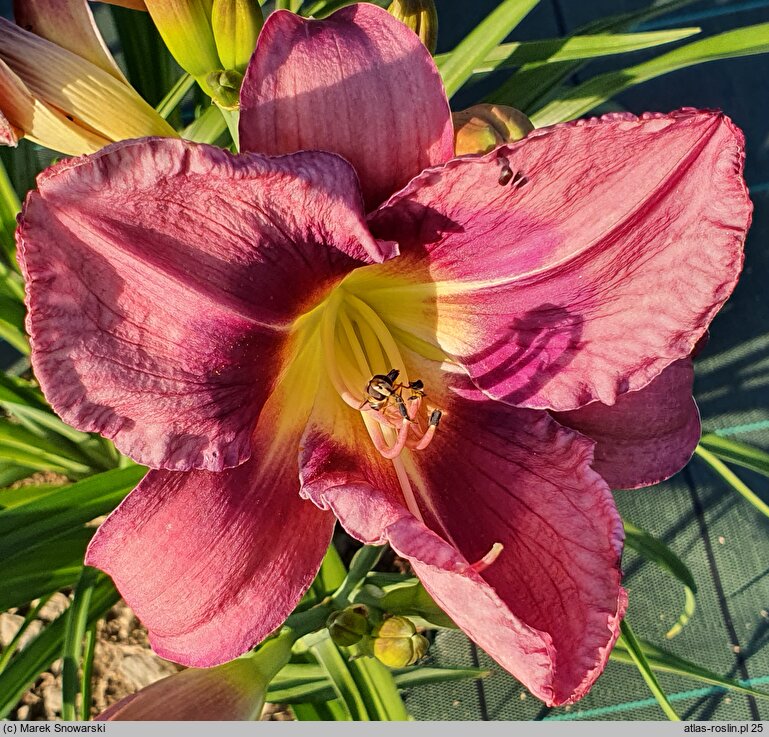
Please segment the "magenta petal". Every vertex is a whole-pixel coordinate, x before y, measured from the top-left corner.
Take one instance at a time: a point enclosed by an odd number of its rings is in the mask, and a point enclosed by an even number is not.
[[[235,468],[216,473],[202,471],[184,472],[152,471],[100,527],[87,552],[86,563],[109,572],[123,597],[148,629],[153,649],[163,657],[185,665],[207,667],[229,661],[260,641],[284,621],[311,583],[330,542],[335,518],[298,497],[295,445],[265,466],[253,459]]]
[[[614,115],[536,131],[519,143],[501,147],[487,156],[458,159],[417,178],[370,217],[374,234],[399,241],[404,257],[385,267],[411,283],[417,278],[406,270],[410,255],[428,261],[429,278],[421,292],[408,283],[402,297],[413,302],[391,319],[393,326],[413,333],[421,328],[408,315],[422,316],[422,339],[437,343],[466,366],[476,384],[488,394],[520,406],[569,410],[596,401],[612,405],[619,394],[641,389],[673,361],[687,356],[733,288],[742,264],[742,248],[752,209],[741,174],[744,156],[742,133],[721,113],[682,111],[668,115]]]
[[[619,566],[623,535],[622,524],[605,482],[591,468],[592,442],[559,425],[543,412],[510,408],[498,402],[457,400],[448,408],[432,446],[422,453],[407,456],[404,464],[418,493],[426,526],[407,512],[391,467],[356,448],[346,452],[316,430],[305,436],[302,464],[303,494],[332,509],[349,533],[367,542],[389,541],[398,553],[409,559],[417,575],[447,614],[498,662],[548,704],[568,703],[584,695],[603,669],[618,633],[627,598],[620,586]],[[487,555],[496,542],[505,546],[500,556],[480,573],[469,566]]]
[[[359,174],[367,206],[371,209],[425,168],[453,157],[453,131],[447,99],[436,66],[417,36],[388,13],[372,4],[357,4],[340,10],[324,20],[307,20],[282,10],[272,14],[264,25],[241,90],[240,135],[241,149],[273,154],[316,148],[339,153],[351,162]]]
[[[614,488],[636,488],[653,484],[668,478],[681,469],[689,460],[699,440],[701,428],[698,410],[691,393],[694,375],[691,359],[683,359],[672,364],[643,389],[621,395],[612,407],[596,402],[570,412],[555,414],[556,419],[563,424],[579,431],[596,441],[594,468]]]
[[[315,152],[270,159],[256,155],[234,156],[220,149],[171,139],[147,139],[113,145],[96,155],[64,162],[44,172],[25,204],[18,238],[22,265],[27,279],[28,329],[32,338],[34,370],[48,399],[64,420],[78,428],[110,436],[122,451],[145,465],[176,470],[199,468],[215,470],[236,465],[250,455],[250,435],[262,404],[281,368],[283,346],[291,321],[325,295],[325,291],[354,267],[393,255],[393,244],[374,242],[362,219],[362,205],[354,170],[336,155]]]

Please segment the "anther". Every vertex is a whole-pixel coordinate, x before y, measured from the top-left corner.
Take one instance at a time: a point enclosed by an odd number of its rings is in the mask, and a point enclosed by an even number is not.
[[[429,420],[429,425],[432,427],[438,427],[440,421],[442,416],[442,412],[438,409],[434,409],[431,414]]]

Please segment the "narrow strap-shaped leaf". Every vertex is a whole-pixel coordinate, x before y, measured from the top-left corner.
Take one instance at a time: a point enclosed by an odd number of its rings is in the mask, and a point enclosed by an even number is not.
[[[636,638],[627,620],[625,618],[621,623],[622,638],[624,638],[626,649],[650,690],[668,719],[672,721],[680,721],[680,718],[673,708],[652,670],[639,643]]]
[[[566,61],[550,64],[538,63],[526,65],[485,99],[490,102],[497,102],[512,105],[528,112],[542,106],[550,97],[558,86],[584,66],[584,61]],[[585,35],[629,30],[637,24],[691,4],[697,0],[670,0],[669,2],[657,3],[641,10],[607,17],[589,23],[575,30],[575,35]]]
[[[0,609],[4,611],[10,608],[24,605],[31,601],[60,589],[74,585],[82,572],[84,553],[95,531],[94,527],[77,527],[55,537],[42,539],[32,548],[19,550],[16,555],[3,560],[3,574],[0,578]]]
[[[670,673],[689,678],[701,682],[764,699],[769,699],[769,693],[763,692],[734,680],[722,677],[715,673],[644,640],[640,638],[636,638],[651,668],[656,671]],[[621,638],[610,655],[611,659],[621,663],[636,664],[628,651],[626,643]]]
[[[460,42],[441,65],[440,70],[448,96],[450,97],[470,78],[475,68],[518,24],[539,2],[539,0],[504,0]]]
[[[0,257],[8,267],[18,270],[18,266],[15,256],[15,238],[16,216],[20,209],[20,201],[4,165],[0,160]]]
[[[374,658],[364,656],[349,661],[348,666],[363,698],[367,709],[373,720],[380,721],[405,721],[409,719],[409,715],[392,674],[388,668]]]
[[[195,84],[195,79],[189,74],[184,72],[156,107],[157,112],[166,120],[176,109]]]
[[[352,721],[372,721],[366,706],[365,701],[354,678],[351,673],[346,659],[332,640],[325,634],[320,633],[311,637],[307,648],[322,666],[332,683],[335,691],[346,707]]]
[[[769,52],[769,22],[735,29],[687,44],[648,61],[620,70],[597,76],[567,91],[557,100],[553,100],[531,116],[535,126],[540,127],[577,118],[621,92],[658,76],[690,66],[707,62]]]
[[[146,472],[146,468],[134,465],[127,468],[114,470],[95,475],[73,484],[60,487],[51,493],[27,503],[0,512],[0,560],[10,557],[17,551],[30,548],[45,539],[80,526],[100,515],[112,511],[128,492],[132,490]]]
[[[34,620],[35,621],[39,612],[51,598],[51,593],[40,598],[36,604],[28,610],[21,625],[10,641],[0,654],[0,674],[4,670],[20,643],[22,638]]]
[[[765,502],[723,462],[712,453],[700,445],[695,450],[695,454],[709,465],[712,470],[720,476],[723,481],[724,481],[748,501],[760,512],[769,518],[769,505]]]
[[[680,632],[694,613],[696,604],[695,597],[697,589],[694,579],[689,569],[669,547],[646,531],[640,529],[624,520],[625,538],[626,544],[637,552],[643,557],[671,574],[682,583],[685,589],[685,601],[684,610],[672,628],[667,632],[666,637],[671,638]]]
[[[473,70],[474,75],[499,69],[519,67],[525,64],[540,63],[552,63],[568,61],[584,61],[596,58],[642,50],[685,39],[700,32],[698,27],[634,33],[604,33],[589,35],[577,35],[564,38],[555,38],[532,41],[503,43],[494,48]],[[435,57],[436,64],[441,65],[446,63],[451,54],[440,54]]]
[[[92,624],[86,632],[83,650],[83,659],[81,689],[81,699],[79,719],[86,722],[89,718],[92,699],[92,688],[93,666],[95,654],[96,634],[96,625]]]
[[[51,663],[61,655],[61,649],[66,627],[66,612],[46,628],[31,642],[24,648],[23,657],[15,657],[0,675],[0,719],[5,718],[16,705],[19,699],[40,673],[49,667]],[[106,575],[98,575],[87,617],[87,625],[91,626],[111,608],[120,598],[112,583]]]
[[[702,436],[700,443],[702,447],[720,459],[731,462],[769,477],[769,453],[760,449],[745,443],[720,436],[714,433],[710,433]]]
[[[88,622],[88,615],[96,581],[96,570],[86,566],[83,570],[74,592],[72,602],[66,612],[67,621],[62,652],[62,705],[61,714],[63,720],[72,721],[76,720],[76,699],[80,684],[79,677],[79,672],[85,634]]]

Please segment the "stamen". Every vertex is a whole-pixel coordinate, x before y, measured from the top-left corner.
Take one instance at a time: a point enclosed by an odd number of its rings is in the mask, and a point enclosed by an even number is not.
[[[502,552],[504,548],[503,544],[498,542],[493,544],[492,548],[490,550],[485,556],[475,563],[472,564],[468,567],[477,573],[480,573],[487,569],[499,556]]]
[[[441,411],[436,409],[432,411],[429,421],[428,429],[424,434],[419,442],[414,446],[414,450],[423,450],[430,444],[434,437],[438,427],[442,413]]]
[[[393,460],[393,464],[407,507],[412,514],[424,524],[424,519],[420,511],[410,482],[402,461],[399,457]]]
[[[335,350],[336,321],[342,296],[336,289],[331,295],[323,315],[321,327],[321,340],[324,356],[329,378],[340,396],[349,406],[358,409],[360,402],[350,391],[340,371]]]

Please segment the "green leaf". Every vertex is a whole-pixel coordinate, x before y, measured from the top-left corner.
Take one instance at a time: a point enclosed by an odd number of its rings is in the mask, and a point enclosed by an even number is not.
[[[55,435],[47,437],[42,434],[36,434],[17,424],[0,420],[0,457],[42,470],[50,469],[78,476],[91,474],[91,468],[76,446],[65,439]],[[32,458],[36,465],[27,461],[28,456]]]
[[[712,453],[699,444],[695,450],[695,454],[708,464],[721,478],[725,482],[741,495],[749,502],[760,512],[769,518],[769,505],[765,502],[723,462]]]
[[[61,715],[63,720],[73,722],[76,718],[76,699],[80,684],[78,676],[83,649],[83,643],[88,623],[88,615],[97,577],[97,570],[86,566],[82,571],[73,595],[73,600],[66,612],[66,628],[62,651],[62,704]]]
[[[625,648],[630,657],[644,679],[663,712],[670,721],[681,721],[656,678],[645,656],[640,644],[635,637],[626,617],[621,623],[622,638],[624,638]]]
[[[33,474],[34,470],[28,467],[2,461],[0,461],[0,507],[3,507],[3,502],[5,490],[2,488],[8,486]]]
[[[185,72],[179,78],[173,86],[167,93],[157,106],[156,109],[160,116],[166,119],[174,112],[195,84],[195,79],[189,74]]]
[[[648,663],[653,670],[664,672],[686,677],[701,682],[764,699],[769,699],[769,694],[724,677],[673,654],[642,639],[635,638]],[[622,663],[635,664],[625,642],[620,637],[611,655],[611,659]]]
[[[78,527],[52,539],[41,540],[34,548],[21,550],[14,556],[3,561],[3,575],[0,579],[0,610],[4,611],[11,607],[20,606],[44,595],[74,584],[82,571],[84,553],[89,542],[95,532],[95,528]]]
[[[503,85],[488,96],[486,101],[512,105],[526,112],[535,110],[551,98],[558,86],[585,65],[582,61],[564,61],[553,63],[538,63],[526,65],[508,79]],[[576,29],[575,35],[589,35],[608,32],[617,32],[629,30],[635,25],[693,3],[697,0],[669,0],[669,2],[660,2],[639,11],[601,18]]]
[[[11,556],[19,550],[27,550],[54,536],[80,526],[100,515],[111,512],[117,505],[136,485],[146,472],[145,467],[134,465],[127,468],[104,472],[73,484],[60,487],[49,494],[24,504],[0,511],[0,560]]]
[[[518,24],[539,2],[539,0],[504,0],[460,42],[439,67],[448,96],[451,97],[472,75],[474,70],[487,56]]]
[[[490,671],[479,668],[444,668],[415,666],[413,667],[393,670],[394,679],[399,688],[409,688],[423,685],[456,681],[470,678],[475,679],[484,678],[490,675]]]
[[[412,579],[405,582],[392,585],[382,589],[370,584],[365,585],[354,598],[355,603],[362,603],[392,614],[412,615],[420,617],[433,626],[456,629],[456,625],[452,621],[434,601],[418,580]]]
[[[0,490],[0,511],[6,509],[20,505],[42,497],[55,491],[62,486],[67,484],[28,484],[12,489],[4,489]]]
[[[700,445],[715,456],[723,460],[731,462],[769,477],[769,453],[745,443],[717,435],[712,433],[701,436]]]
[[[595,58],[637,51],[685,39],[700,32],[700,28],[692,27],[659,31],[632,33],[600,33],[589,35],[577,35],[564,38],[557,38],[534,41],[503,43],[487,54],[483,61],[475,66],[473,74],[487,73],[497,69],[517,67],[527,64],[542,62],[551,63],[570,61],[583,61]],[[436,64],[441,65],[445,64],[451,54],[440,54],[435,57]]]
[[[16,216],[20,209],[20,202],[6,169],[0,160],[0,257],[7,267],[18,270],[18,266],[15,256],[15,240]]]
[[[8,666],[0,675],[0,719],[6,718],[30,685],[60,655],[66,629],[66,611],[47,627],[16,656],[12,660]],[[91,626],[119,601],[120,597],[107,575],[99,574],[93,593],[87,617],[87,626]]]
[[[327,634],[317,633],[307,638],[309,651],[323,668],[330,680],[337,696],[341,699],[349,713],[349,717],[354,721],[371,721],[371,716],[366,707],[366,703],[353,676],[350,671],[347,660]]]
[[[211,104],[202,111],[198,118],[184,129],[181,134],[183,138],[196,142],[205,143],[226,147],[231,141],[227,124],[220,109],[215,105]]]
[[[694,579],[689,569],[669,547],[649,533],[625,521],[624,524],[626,544],[637,552],[643,557],[671,574],[683,584],[685,589],[685,601],[684,610],[672,628],[666,633],[666,637],[671,638],[678,634],[693,615],[696,605],[695,596],[697,589]]]
[[[645,62],[617,71],[599,75],[567,91],[557,99],[547,104],[531,117],[535,126],[541,127],[576,118],[584,114],[623,91],[641,83],[670,72],[706,62],[769,52],[769,22],[732,30],[690,43]]]
[[[351,659],[348,663],[348,668],[356,683],[362,696],[368,712],[373,720],[380,721],[403,721],[408,720],[409,716],[391,671],[376,659],[371,657],[364,656]],[[352,647],[348,651],[353,652]]]

